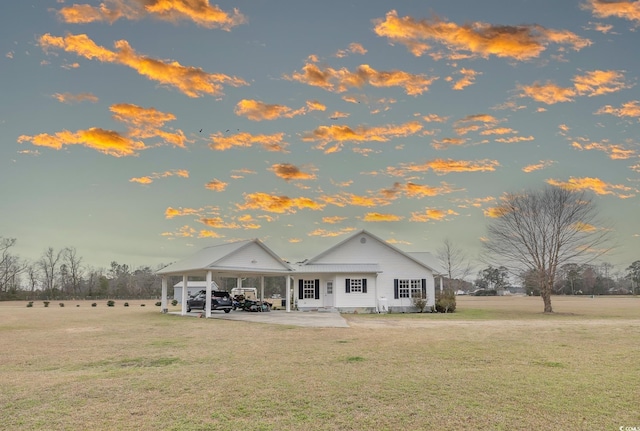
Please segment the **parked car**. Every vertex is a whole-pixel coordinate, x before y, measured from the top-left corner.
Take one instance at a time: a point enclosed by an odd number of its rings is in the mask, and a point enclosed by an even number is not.
[[[212,291],[211,304],[211,310],[224,310],[225,313],[229,313],[233,306],[232,299],[228,291]],[[204,311],[206,304],[206,290],[202,290],[187,300],[187,312],[189,312],[193,309],[201,309]]]

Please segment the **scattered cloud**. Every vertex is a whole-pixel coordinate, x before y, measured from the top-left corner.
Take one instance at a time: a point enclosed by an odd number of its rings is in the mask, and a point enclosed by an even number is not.
[[[415,222],[441,221],[446,219],[450,216],[460,215],[453,210],[426,209],[422,212],[412,212],[411,215],[410,221]]]
[[[475,83],[476,76],[483,74],[471,69],[463,68],[457,73],[463,76],[453,84],[452,87],[453,90],[462,90],[467,87]]]
[[[261,145],[266,151],[277,152],[288,152],[286,148],[288,144],[283,141],[284,133],[278,133],[270,135],[252,135],[246,132],[240,132],[240,133],[228,136],[226,136],[222,133],[212,134],[210,137],[213,143],[209,145],[211,149],[221,151],[227,150],[236,147],[249,148],[255,145]]]
[[[536,82],[531,85],[522,85],[517,88],[520,92],[520,97],[528,97],[538,102],[550,104],[573,101],[576,96],[586,96],[591,97],[620,91],[631,87],[625,82],[623,72],[611,70],[608,71],[596,70],[587,72],[583,75],[577,75],[573,77],[574,87],[562,87],[550,81],[543,83]]]
[[[588,0],[580,6],[589,11],[595,16],[599,18],[606,18],[613,17],[625,19],[636,22],[636,25],[640,24],[640,2],[627,0]]]
[[[335,56],[339,58],[342,58],[347,56],[351,54],[356,54],[363,55],[367,53],[367,51],[361,44],[357,43],[351,43],[347,49],[339,50],[336,52]]]
[[[221,192],[225,190],[228,185],[228,183],[221,181],[217,179],[214,179],[205,184],[205,188],[212,191]]]
[[[386,173],[393,176],[404,176],[410,173],[432,171],[439,175],[443,175],[453,172],[493,172],[500,165],[499,161],[486,159],[473,161],[468,160],[434,159],[421,164],[412,163],[402,164],[398,167],[390,167],[386,169]]]
[[[522,172],[529,173],[547,168],[548,167],[549,167],[555,163],[555,161],[549,160],[542,160],[537,163],[528,165],[522,168]]]
[[[503,58],[509,58],[522,61],[537,58],[552,43],[560,45],[562,50],[566,47],[577,51],[591,44],[589,40],[581,37],[567,30],[548,29],[539,25],[493,25],[481,22],[473,22],[462,25],[446,21],[438,17],[419,20],[409,16],[399,17],[395,10],[390,10],[384,19],[374,20],[375,25],[374,32],[379,36],[388,38],[391,43],[399,43],[406,46],[413,55],[420,56],[431,49],[429,42],[437,43],[445,49],[447,53],[436,53],[436,59],[444,56],[450,59],[470,57],[488,58],[492,56]]]
[[[165,123],[177,119],[172,113],[166,113],[153,108],[144,108],[135,104],[114,104],[110,108],[115,120],[125,123],[129,126],[127,134],[132,138],[145,139],[153,138],[157,137],[177,147],[184,148],[189,141],[181,130],[167,131],[161,129]]]
[[[593,142],[586,144],[582,144],[576,141],[572,142],[572,147],[579,150],[596,150],[604,152],[613,160],[623,160],[632,158],[637,156],[636,151],[624,147],[618,144],[610,144],[607,139],[600,142]]]
[[[531,136],[514,136],[506,138],[498,138],[494,139],[495,142],[504,143],[508,143],[506,144],[513,143],[531,141],[535,140],[534,136],[529,135]]]
[[[173,176],[177,176],[183,178],[189,178],[189,171],[182,169],[173,169],[175,170],[170,170],[160,173],[153,173],[147,176],[132,178],[128,181],[143,184],[151,184],[154,180]]]
[[[371,212],[365,214],[362,220],[366,222],[391,222],[400,221],[404,219],[404,217],[392,214],[386,214],[375,212]]]
[[[165,219],[171,219],[175,217],[186,216],[199,216],[205,209],[184,208],[180,207],[178,208],[168,207],[165,211]]]
[[[85,34],[69,35],[62,37],[53,36],[48,33],[39,37],[39,43],[43,50],[58,49],[73,53],[90,60],[94,59],[102,62],[119,64],[127,66],[135,70],[141,75],[158,82],[162,85],[175,88],[189,97],[196,98],[206,94],[220,97],[223,93],[223,85],[239,86],[248,85],[243,79],[222,74],[207,73],[200,68],[182,65],[176,61],[169,62],[137,54],[126,40],[115,41],[116,52],[98,45]]]
[[[344,235],[352,232],[357,229],[353,227],[347,227],[336,231],[331,231],[323,229],[317,229],[312,231],[308,233],[308,236],[331,237],[336,237]]]
[[[229,31],[233,27],[245,23],[246,19],[236,8],[230,13],[222,10],[217,6],[210,6],[208,0],[104,0],[98,8],[87,4],[76,4],[60,9],[57,14],[63,22],[77,24],[85,24],[93,22],[107,22],[111,24],[120,19],[139,20],[148,16],[156,19],[175,23],[185,20],[189,20],[204,28],[218,28]]]
[[[68,93],[56,93],[51,96],[60,102],[60,103],[64,103],[68,104],[85,102],[86,101],[94,103],[98,102],[98,97],[90,93],[80,93],[76,94]]]
[[[342,222],[347,219],[347,217],[337,216],[331,216],[327,217],[323,217],[322,220],[323,223],[332,224],[338,224]]]
[[[140,151],[147,148],[143,142],[131,139],[115,131],[95,127],[89,129],[72,132],[65,130],[56,133],[52,135],[45,133],[32,136],[26,135],[19,136],[17,141],[21,143],[30,141],[33,145],[51,148],[58,150],[71,145],[80,145],[94,149],[102,153],[116,157],[131,156],[137,155]]]
[[[316,202],[309,198],[302,197],[296,198],[291,198],[287,196],[278,196],[259,192],[257,193],[250,193],[244,194],[245,204],[237,204],[237,208],[241,210],[260,210],[279,214],[286,213],[295,213],[300,209],[305,209],[318,210],[322,209],[326,205]]]
[[[312,110],[319,110],[324,111],[327,107],[316,101],[307,101],[306,106],[295,110],[287,106],[275,104],[266,104],[262,102],[254,100],[243,99],[236,104],[235,111],[236,115],[245,117],[252,121],[273,120],[280,118],[292,118],[299,115],[303,115]]]
[[[298,180],[312,180],[316,179],[316,174],[301,171],[297,166],[287,163],[281,164],[273,164],[270,170],[274,172],[278,177],[284,179],[285,181]]]
[[[306,132],[301,139],[306,142],[319,142],[316,148],[322,150],[326,153],[331,153],[340,151],[344,142],[386,142],[393,138],[410,136],[421,130],[423,126],[420,122],[414,121],[399,125],[385,125],[376,127],[358,126],[354,128],[344,125],[321,126],[311,132]],[[334,146],[327,148],[328,144],[336,142]]]
[[[437,150],[442,150],[446,149],[450,147],[461,146],[467,142],[467,138],[444,138],[440,140],[433,140],[431,144],[432,147]]]
[[[553,179],[548,179],[547,183],[552,185],[570,190],[590,190],[599,195],[615,195],[620,198],[629,198],[635,196],[635,191],[630,187],[619,184],[614,184],[608,183],[598,178],[587,177],[577,178],[572,177],[567,181],[560,181]]]
[[[432,122],[443,123],[447,122],[449,117],[445,117],[435,114],[428,114],[424,116],[422,116],[422,119],[426,122]]]
[[[599,109],[595,114],[608,114],[616,116],[622,118],[627,117],[640,119],[640,101],[634,100],[622,104],[620,108],[615,108],[610,105],[606,105]]]
[[[423,94],[437,78],[421,74],[416,75],[397,70],[387,71],[378,71],[366,64],[360,65],[353,73],[346,68],[336,69],[329,67],[322,69],[313,63],[308,63],[302,68],[302,72],[294,72],[290,75],[282,76],[286,79],[322,88],[328,91],[340,93],[344,92],[351,88],[361,88],[366,84],[376,87],[403,87],[406,94],[414,96]]]

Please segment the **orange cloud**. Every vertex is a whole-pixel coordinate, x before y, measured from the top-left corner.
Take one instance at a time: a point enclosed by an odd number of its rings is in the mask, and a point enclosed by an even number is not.
[[[619,184],[613,184],[607,183],[598,178],[585,177],[581,178],[577,178],[571,177],[568,181],[564,182],[553,179],[545,181],[549,184],[570,190],[590,190],[599,195],[606,195],[613,194],[620,198],[627,198],[635,196],[634,190],[630,187]]]
[[[441,185],[436,187],[425,185],[416,184],[411,182],[407,182],[404,188],[407,197],[412,198],[422,198],[426,196],[432,197],[459,191],[461,191],[464,189],[457,189],[450,185],[444,182],[441,183]]]
[[[184,178],[188,178],[190,173],[186,170],[180,169],[175,169],[159,173],[152,173],[151,175],[142,177],[135,177],[128,180],[131,182],[136,182],[142,184],[148,184],[152,183],[155,179],[164,178],[172,176],[176,176]]]
[[[247,22],[245,18],[236,8],[232,13],[225,12],[217,6],[210,6],[208,0],[106,0],[97,7],[85,4],[75,4],[71,6],[62,8],[58,13],[59,17],[66,23],[83,24],[94,22],[107,22],[111,24],[120,19],[138,20],[148,16],[161,20],[176,23],[183,20],[190,20],[205,28],[218,28],[229,31],[233,27]]]
[[[640,102],[635,100],[624,103],[620,108],[615,108],[610,105],[606,105],[598,110],[595,114],[610,114],[621,118],[625,117],[640,118]]]
[[[285,181],[296,180],[311,180],[316,179],[315,174],[303,172],[297,167],[293,165],[288,163],[282,164],[275,164],[270,168],[278,177],[284,179]]]
[[[214,134],[210,136],[213,142],[209,147],[215,150],[222,151],[230,149],[234,147],[241,147],[248,148],[254,145],[261,145],[265,150],[275,152],[287,152],[286,149],[287,143],[283,141],[284,133],[278,133],[271,135],[252,135],[246,132],[242,132],[237,134],[229,136],[225,136],[221,133]]]
[[[89,59],[96,59],[102,62],[113,63],[129,66],[140,74],[163,85],[173,87],[177,89],[187,96],[195,98],[205,94],[216,96],[222,95],[223,85],[239,86],[248,85],[246,81],[239,78],[221,74],[210,74],[200,68],[184,66],[175,61],[167,62],[139,55],[131,48],[127,41],[121,40],[115,42],[115,52],[96,45],[86,34],[72,35],[61,37],[54,37],[47,33],[39,38],[40,46],[46,51],[51,48],[61,49]]]
[[[250,209],[259,210],[276,213],[294,213],[299,209],[305,209],[318,210],[323,209],[325,205],[304,197],[298,198],[291,198],[287,196],[277,196],[264,193],[251,193],[244,195],[245,200],[245,204],[237,204],[238,209],[245,210]]]
[[[640,22],[640,4],[638,1],[618,0],[587,0],[584,4],[580,5],[585,9],[591,11],[594,16],[601,18],[615,17],[625,19],[632,21]]]
[[[343,50],[339,50],[335,55],[336,57],[341,58],[348,56],[350,54],[357,54],[362,55],[366,54],[367,51],[361,44],[357,43],[351,43],[348,48]]]
[[[533,141],[535,138],[532,136],[525,137],[523,136],[512,136],[514,137],[504,138],[497,138],[496,137],[495,142],[504,143],[513,143],[520,142]]]
[[[234,222],[229,223],[225,222],[221,217],[202,217],[198,219],[199,222],[204,224],[209,227],[221,229],[237,229],[241,226]]]
[[[461,90],[475,83],[476,76],[483,74],[472,69],[462,68],[458,73],[462,75],[463,77],[454,83],[452,87],[453,90]]]
[[[90,93],[81,93],[77,94],[67,93],[56,93],[52,96],[60,102],[69,104],[74,103],[78,103],[86,101],[92,102],[94,103],[98,102],[98,97]]]
[[[422,116],[422,119],[426,122],[435,122],[442,123],[447,122],[449,117],[443,117],[439,115],[435,114],[426,114],[428,115]]]
[[[458,213],[450,209],[445,211],[437,209],[427,209],[423,212],[412,212],[411,215],[410,221],[415,222],[419,222],[440,221],[445,220],[448,216],[459,215]]]
[[[211,190],[218,192],[224,191],[227,187],[228,183],[215,179],[205,184],[205,188]]]
[[[519,86],[518,88],[521,92],[521,97],[529,97],[539,102],[550,104],[573,101],[575,96],[586,96],[591,97],[620,91],[631,86],[625,82],[623,73],[618,71],[610,70],[606,71],[598,70],[586,72],[583,76],[577,75],[572,78],[574,85],[573,87],[561,87],[552,82],[548,81],[543,84],[536,82],[529,86]]]
[[[398,168],[389,167],[386,171],[389,175],[396,176],[403,176],[409,173],[416,172],[425,172],[431,170],[440,175],[455,172],[490,172],[495,171],[496,167],[500,166],[499,161],[486,159],[476,161],[443,159],[434,159],[421,164],[403,164]]]
[[[371,212],[371,213],[364,214],[366,215],[361,219],[366,222],[390,222],[401,221],[404,217],[392,214],[384,214],[375,212]]]
[[[80,130],[76,132],[72,132],[65,130],[56,133],[52,135],[45,133],[33,136],[23,135],[19,136],[18,143],[31,142],[33,145],[47,147],[59,150],[68,145],[82,145],[108,155],[116,157],[130,156],[137,155],[139,151],[146,149],[145,143],[139,141],[135,141],[126,137],[115,131],[107,130],[99,128],[91,128],[86,130]]]
[[[460,26],[454,23],[447,22],[437,17],[429,20],[417,20],[409,16],[400,18],[395,10],[390,10],[384,20],[376,19],[374,31],[378,36],[389,38],[390,42],[403,44],[417,57],[432,48],[425,42],[432,41],[441,45],[450,52],[448,58],[473,57],[488,58],[494,56],[519,60],[528,60],[538,57],[550,43],[566,45],[575,50],[579,50],[591,44],[588,39],[584,39],[568,31],[548,29],[538,25],[522,25],[518,26],[494,25],[481,22],[473,22]]]
[[[576,141],[572,142],[572,147],[581,150],[597,150],[602,151],[608,154],[609,158],[613,160],[622,160],[631,158],[636,156],[636,151],[629,149],[627,149],[620,145],[614,144],[609,144],[606,140],[600,143],[595,142],[583,145]]]
[[[360,88],[366,84],[376,87],[403,87],[406,94],[415,96],[423,94],[438,77],[428,77],[423,74],[416,75],[397,70],[387,71],[378,71],[365,64],[360,65],[354,73],[344,68],[338,70],[328,67],[323,70],[313,63],[308,63],[303,67],[302,72],[295,72],[290,75],[284,75],[285,79],[291,80],[322,88],[328,91],[341,93],[350,88]]]
[[[179,129],[174,132],[168,132],[160,129],[165,123],[177,119],[173,114],[161,112],[154,108],[145,108],[132,104],[115,104],[110,107],[114,119],[125,123],[129,125],[128,135],[134,138],[144,139],[158,137],[171,144],[178,147],[184,148],[186,143],[190,142],[185,136],[183,132]]]
[[[308,236],[332,237],[335,237],[347,234],[357,229],[355,228],[343,228],[337,231],[330,231],[323,229],[317,229],[308,233]]]
[[[528,165],[522,168],[522,172],[528,173],[547,168],[548,167],[555,163],[555,161],[547,160],[541,160],[539,163],[535,164]]]
[[[272,120],[279,118],[292,118],[299,115],[303,115],[312,110],[326,110],[326,106],[317,101],[307,101],[306,106],[295,110],[283,105],[271,104],[266,104],[262,102],[254,100],[244,99],[238,102],[234,111],[239,116],[243,116],[253,121]]]
[[[488,208],[485,210],[483,212],[486,217],[493,218],[498,218],[503,216],[507,214],[509,211],[506,207],[500,206],[496,206],[498,207],[492,207]]]
[[[399,125],[390,125],[374,127],[359,126],[353,129],[348,126],[344,125],[321,126],[314,130],[303,135],[302,140],[306,142],[320,142],[317,148],[323,150],[327,153],[332,152],[339,151],[343,142],[368,142],[372,141],[381,142],[388,142],[391,138],[411,136],[421,130],[423,126],[419,122],[415,121]],[[337,142],[339,146],[326,149],[327,145],[332,142]]]
[[[455,146],[460,146],[464,145],[468,140],[464,138],[444,138],[440,140],[433,140],[431,144],[432,148],[439,150],[443,150]]]
[[[168,207],[165,211],[165,219],[171,219],[178,216],[200,215],[203,210],[202,209],[184,208],[178,208]]]
[[[335,216],[331,216],[329,217],[324,217],[322,218],[322,222],[329,224],[337,224],[347,219],[347,217]]]
[[[343,193],[331,196],[329,195],[322,196],[321,199],[325,203],[334,205],[339,207],[356,206],[373,208],[374,207],[379,207],[389,205],[396,197],[394,190],[390,194],[383,191],[378,196],[374,195],[365,196],[352,194],[353,193]]]

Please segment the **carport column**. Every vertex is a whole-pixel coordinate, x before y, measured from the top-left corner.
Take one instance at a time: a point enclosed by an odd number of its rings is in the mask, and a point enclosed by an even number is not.
[[[187,302],[188,294],[188,277],[187,275],[183,275],[181,299],[181,315],[186,315]]]
[[[286,277],[286,312],[290,312],[291,310],[291,278],[288,274]]]
[[[264,276],[261,276],[260,285],[260,297],[261,305],[263,301],[264,303],[264,290],[265,280]]]
[[[162,276],[162,282],[161,303],[161,311],[162,313],[166,313],[168,312],[167,299],[167,278],[166,276]]]
[[[212,273],[211,271],[207,271],[206,276],[206,288],[205,317],[210,319],[211,315],[211,303],[212,299],[211,295],[212,287],[211,289],[212,283]]]
[[[444,293],[443,292],[443,276],[440,276],[439,280],[440,294]]]

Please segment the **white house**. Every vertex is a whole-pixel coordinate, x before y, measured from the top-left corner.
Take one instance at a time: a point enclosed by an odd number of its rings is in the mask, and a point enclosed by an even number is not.
[[[416,310],[413,301],[415,297],[426,298],[428,310],[435,305],[435,275],[443,274],[430,252],[407,253],[366,231],[362,230],[311,259],[297,265],[290,265],[282,259],[257,239],[236,242],[206,248],[185,260],[172,264],[157,273],[163,277],[162,310],[166,313],[167,276],[183,275],[182,285],[193,286],[193,281],[189,281],[189,276],[207,277],[204,285],[210,292],[213,275],[225,277],[261,276],[261,298],[264,288],[264,276],[285,276],[286,288],[286,298],[293,298],[299,310],[335,309],[341,312],[403,312]],[[186,314],[186,304],[187,292],[181,289],[182,314]],[[291,301],[287,301],[286,310],[290,311]]]
[[[303,310],[325,308],[334,308],[342,312],[407,312],[416,310],[413,302],[414,298],[426,298],[429,309],[435,305],[435,275],[442,272],[431,253],[406,253],[368,232],[362,230],[315,257],[295,267],[292,276],[296,279],[294,286],[298,309]]]

